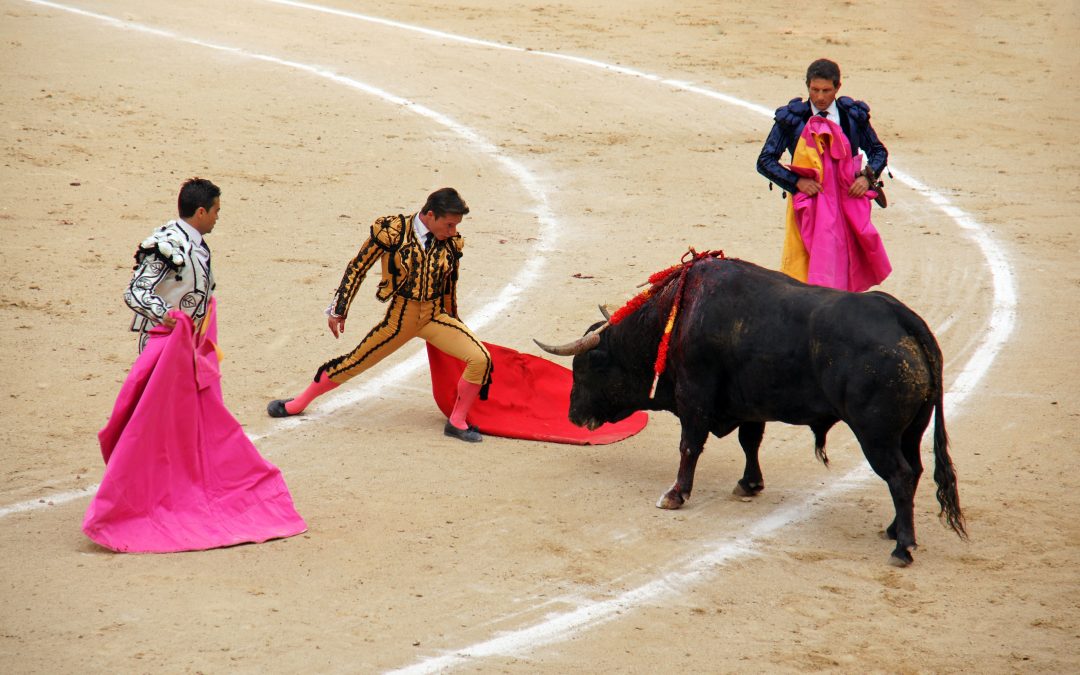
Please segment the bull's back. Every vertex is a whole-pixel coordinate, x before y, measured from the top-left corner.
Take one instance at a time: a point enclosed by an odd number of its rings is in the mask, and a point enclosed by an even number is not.
[[[878,410],[914,411],[926,403],[935,400],[940,383],[941,357],[936,341],[920,317],[893,297],[881,292],[869,293],[844,293],[825,303],[812,312],[810,321],[811,361],[823,390],[842,413],[856,406]]]
[[[854,400],[885,406],[915,406],[932,397],[935,387],[935,370],[940,371],[940,351],[921,318],[893,297],[883,293],[853,293],[803,284],[777,272],[739,260],[718,260],[714,264],[694,266],[698,279],[688,278],[687,290],[697,287],[698,295],[690,294],[698,336],[696,361],[714,366],[724,392],[724,405],[747,405],[746,413],[769,408],[774,419],[798,424],[833,410],[841,419]]]
[[[782,274],[740,260],[720,260],[697,264],[687,281],[680,330],[686,331],[679,344],[685,351],[687,377],[710,377],[715,381],[716,409],[721,418],[760,421],[781,421],[800,424],[830,416],[834,406],[822,396],[817,374],[812,366],[809,333],[813,311],[836,295],[837,291],[802,284]]]
[[[719,355],[732,365],[754,363],[755,367],[768,369],[771,364],[803,362],[809,357],[808,330],[815,311],[836,300],[840,292],[831,289],[803,284],[783,274],[740,260],[725,259],[706,261],[697,265],[688,277],[684,297],[686,328],[695,335],[694,343],[709,353]]]

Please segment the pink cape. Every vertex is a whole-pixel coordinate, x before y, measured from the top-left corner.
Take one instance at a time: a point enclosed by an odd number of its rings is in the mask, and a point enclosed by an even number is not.
[[[807,283],[850,291],[861,292],[882,282],[891,272],[891,265],[880,236],[870,219],[871,200],[877,194],[869,191],[866,196],[855,198],[848,196],[848,191],[861,164],[861,157],[853,158],[848,141],[837,124],[815,115],[806,123],[790,169],[801,176],[810,177],[822,183],[823,191],[812,197],[797,191],[793,196],[792,203],[799,232],[808,257]]]
[[[599,445],[617,442],[642,431],[648,421],[647,413],[640,411],[617,423],[605,424],[593,431],[571,424],[568,417],[572,372],[566,368],[545,359],[484,342],[493,359],[495,379],[487,401],[476,400],[466,419],[483,433],[504,437],[582,445]],[[439,408],[448,418],[456,401],[457,383],[465,367],[465,363],[427,344],[434,397]]]
[[[106,469],[100,485],[84,516],[83,531],[97,544],[117,552],[170,552],[206,549],[291,536],[306,531],[306,524],[296,511],[280,471],[260,455],[222,400],[216,343],[216,303],[212,302],[203,330],[197,333],[190,318],[179,312],[169,312],[178,321],[174,329],[155,327],[147,345],[124,382],[107,425],[98,434]]]

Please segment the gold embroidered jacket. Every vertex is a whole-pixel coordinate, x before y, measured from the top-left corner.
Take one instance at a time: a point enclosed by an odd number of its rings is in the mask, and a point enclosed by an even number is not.
[[[457,317],[456,288],[458,273],[458,261],[462,257],[463,241],[461,235],[442,241],[433,238],[428,250],[417,240],[412,223],[412,216],[396,215],[379,218],[372,224],[369,236],[347,267],[331,304],[332,312],[344,318],[367,272],[377,260],[381,260],[382,277],[375,296],[384,303],[395,294],[416,301],[439,301],[444,312]]]

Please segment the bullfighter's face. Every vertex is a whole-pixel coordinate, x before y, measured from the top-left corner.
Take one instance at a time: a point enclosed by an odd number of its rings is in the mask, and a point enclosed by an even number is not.
[[[209,234],[213,229],[217,221],[221,206],[220,202],[220,198],[215,198],[209,210],[200,206],[192,217],[186,220],[201,234]]]
[[[815,78],[810,80],[808,87],[808,94],[811,101],[815,108],[820,111],[830,107],[838,94],[839,84],[834,84],[831,79]]]
[[[457,228],[464,217],[460,214],[445,214],[436,218],[434,211],[430,211],[423,215],[422,221],[429,230],[434,234],[435,238],[441,241],[451,238],[457,235]]]

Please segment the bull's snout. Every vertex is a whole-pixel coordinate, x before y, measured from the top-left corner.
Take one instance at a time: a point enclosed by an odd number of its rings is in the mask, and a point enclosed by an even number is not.
[[[603,424],[594,418],[582,418],[571,416],[570,420],[572,424],[588,429],[590,431],[594,431]]]
[[[596,429],[604,423],[594,416],[585,414],[574,404],[573,399],[571,402],[568,418],[571,423],[577,426],[585,428],[591,431]]]

